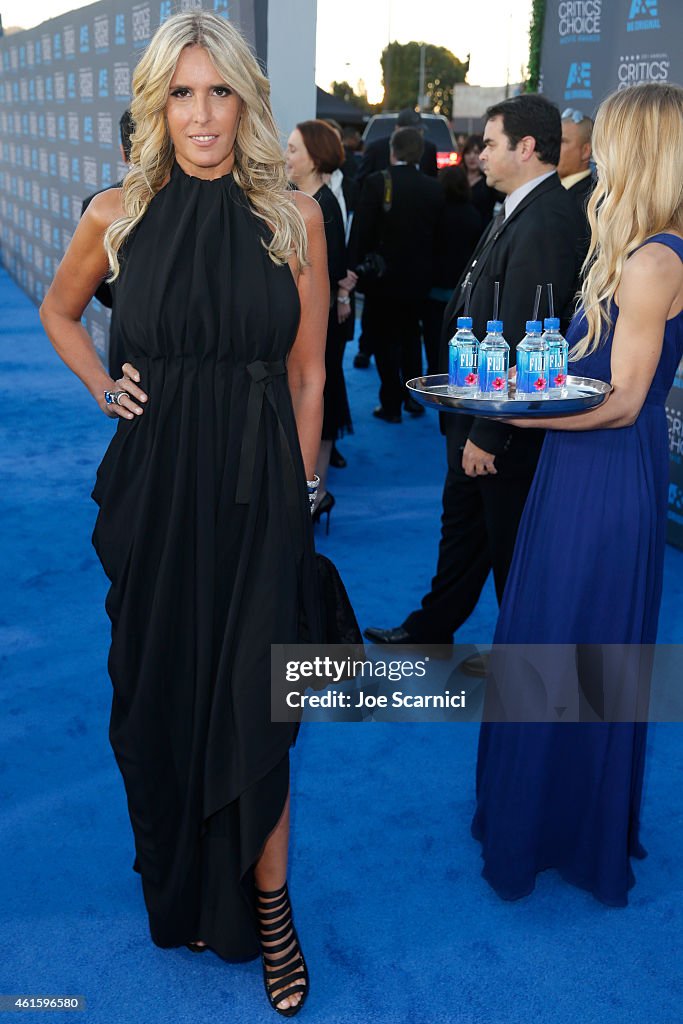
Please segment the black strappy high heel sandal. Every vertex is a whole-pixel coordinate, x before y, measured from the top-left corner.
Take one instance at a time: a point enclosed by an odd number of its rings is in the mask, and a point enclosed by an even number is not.
[[[330,514],[336,502],[334,497],[328,490],[322,498],[315,509],[312,515],[312,522],[315,524],[321,521],[321,517],[325,514],[327,515],[326,528],[326,534],[329,534],[330,522]]]
[[[209,947],[205,944],[200,945],[196,942],[191,942],[186,944],[187,948],[194,953],[201,953],[205,952]]]
[[[262,953],[264,984],[268,999],[272,1007],[281,1015],[291,1017],[300,1011],[306,1000],[309,988],[309,976],[293,921],[287,886],[286,882],[280,889],[269,892],[262,891],[256,888],[258,924]],[[299,992],[303,993],[297,1005],[280,1009],[277,1003]]]

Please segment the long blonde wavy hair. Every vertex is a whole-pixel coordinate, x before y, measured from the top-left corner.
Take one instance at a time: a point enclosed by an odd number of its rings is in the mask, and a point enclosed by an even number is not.
[[[205,49],[221,77],[243,101],[234,154],[233,178],[245,194],[255,214],[268,225],[273,234],[266,248],[274,263],[284,264],[293,253],[301,267],[307,264],[307,235],[304,222],[289,193],[283,154],[269,100],[270,86],[245,40],[232,25],[210,12],[192,11],[173,15],[156,31],[134,72],[131,114],[135,127],[131,142],[131,166],[123,181],[122,198],[125,216],[113,222],[105,232],[104,243],[111,269],[110,281],[115,280],[119,272],[118,252],[124,241],[142,218],[155,194],[159,191],[170,172],[174,161],[174,149],[169,133],[165,112],[170,86],[180,54],[185,47],[199,45]]]
[[[583,268],[584,276],[580,296],[587,323],[587,333],[572,349],[570,356],[574,361],[596,350],[599,344],[603,328],[611,328],[610,305],[619,284],[626,260],[646,239],[666,229],[683,231],[683,88],[673,84],[648,83],[628,87],[609,96],[598,109],[593,135],[593,154],[598,172],[598,181],[587,208],[592,238]]]

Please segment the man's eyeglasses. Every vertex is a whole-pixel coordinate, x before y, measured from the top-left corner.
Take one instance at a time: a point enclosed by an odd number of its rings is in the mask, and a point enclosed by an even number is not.
[[[566,108],[561,115],[561,120],[570,120],[576,124],[580,124],[582,121],[590,118],[582,112],[573,108]]]

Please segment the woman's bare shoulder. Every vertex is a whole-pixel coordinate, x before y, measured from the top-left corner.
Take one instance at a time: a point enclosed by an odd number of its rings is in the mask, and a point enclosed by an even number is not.
[[[305,193],[298,190],[293,190],[290,194],[294,203],[301,214],[307,227],[322,225],[322,214],[318,203],[312,197]]]
[[[104,232],[116,220],[126,216],[122,201],[122,187],[114,187],[98,193],[93,197],[86,210],[84,216],[88,218],[93,226]]]
[[[683,273],[683,267],[680,256],[667,245],[656,241],[646,243],[630,256],[624,266],[619,290],[623,293],[623,286],[637,289],[642,288],[665,292],[670,288],[679,289]]]

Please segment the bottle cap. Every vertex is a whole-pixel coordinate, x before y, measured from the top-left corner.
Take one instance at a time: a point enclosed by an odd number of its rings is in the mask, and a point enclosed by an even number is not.
[[[559,331],[560,327],[560,318],[546,318],[544,321],[544,326],[545,330],[552,331]]]
[[[487,333],[503,333],[503,322],[499,320],[489,320],[487,323]]]
[[[541,321],[534,320],[530,320],[526,322],[526,333],[541,333],[542,329],[542,325]]]
[[[459,316],[457,319],[457,329],[471,329],[473,325],[473,318],[468,316]]]

